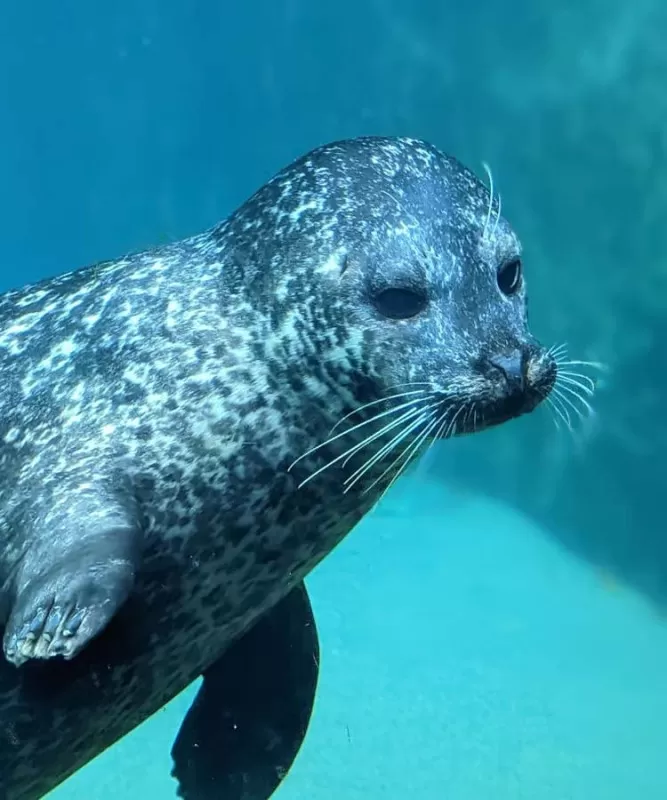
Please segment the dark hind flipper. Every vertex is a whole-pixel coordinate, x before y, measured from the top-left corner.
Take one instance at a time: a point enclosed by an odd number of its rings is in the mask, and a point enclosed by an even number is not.
[[[140,557],[141,533],[129,510],[93,487],[86,487],[84,491],[63,495],[65,499],[36,525],[30,546],[18,568],[13,600],[5,628],[3,646],[6,659],[17,666],[32,659],[48,659],[57,656],[71,659],[105,628],[131,591]]]
[[[317,632],[306,588],[302,582],[226,652],[204,675],[203,683],[182,725],[172,750],[174,765],[172,775],[179,781],[179,795],[186,800],[265,800],[272,795],[291,766],[304,739],[312,711],[319,670],[319,646]]]

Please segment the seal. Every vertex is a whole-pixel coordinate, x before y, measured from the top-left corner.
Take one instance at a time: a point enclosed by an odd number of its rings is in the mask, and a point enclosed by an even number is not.
[[[430,441],[484,429],[531,411],[548,395],[559,373],[555,358],[529,334],[520,246],[491,192],[464,166],[426,142],[405,138],[364,137],[322,146],[284,168],[221,224],[182,241],[65,274],[0,296],[0,606],[4,654],[0,664],[0,796],[6,800],[36,800],[152,714],[202,674],[204,681],[173,746],[174,775],[185,800],[267,798],[275,790],[299,751],[311,713],[319,665],[318,636],[303,579],[371,509],[398,474]]]

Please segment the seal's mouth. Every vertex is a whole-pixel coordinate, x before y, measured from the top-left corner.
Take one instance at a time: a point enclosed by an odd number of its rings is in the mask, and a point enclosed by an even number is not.
[[[558,379],[558,366],[552,358],[544,358],[528,364],[523,375],[517,380],[504,380],[499,387],[494,385],[494,391],[480,400],[477,407],[478,425],[471,430],[467,429],[458,433],[470,433],[497,426],[532,412],[542,403],[547,400]]]
[[[467,434],[476,432],[501,425],[532,412],[545,400],[548,394],[540,395],[534,392],[527,391],[521,395],[516,395],[491,403],[482,403],[478,408],[476,427],[459,430],[459,434]]]
[[[530,413],[548,398],[557,381],[558,369],[556,362],[549,353],[532,348],[490,358],[483,358],[474,363],[469,376],[462,376],[449,384],[457,387],[455,392],[446,388],[434,388],[434,394],[439,400],[445,416],[451,418],[451,423],[435,433],[435,438],[439,439],[476,433]]]

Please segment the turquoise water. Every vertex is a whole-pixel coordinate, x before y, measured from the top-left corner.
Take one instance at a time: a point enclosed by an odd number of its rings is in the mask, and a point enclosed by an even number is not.
[[[667,627],[640,596],[609,584],[551,541],[546,533],[515,510],[486,498],[451,492],[439,482],[421,475],[418,484],[410,477],[314,573],[309,582],[322,641],[321,680],[312,727],[292,771],[275,798],[392,800],[402,797],[513,800],[663,800],[665,796],[664,763],[664,721],[667,715]],[[48,797],[54,800],[107,800],[147,796],[176,797],[169,775],[171,743],[194,692],[190,690]]]
[[[667,7],[662,0],[583,0],[578,5],[516,0],[457,3],[440,0],[343,0],[257,0],[251,3],[127,0],[103,4],[37,2],[5,5],[0,23],[0,290],[200,231],[228,214],[282,165],[322,142],[365,133],[426,137],[482,175],[482,162],[490,162],[506,215],[523,240],[532,327],[546,344],[568,342],[570,357],[604,361],[593,420],[576,426],[575,435],[555,431],[547,409],[496,431],[442,448],[425,467],[406,479],[308,580],[321,637],[322,670],[313,723],[295,765],[276,797],[312,800],[363,798],[445,800],[665,800],[664,754],[667,744],[667,538],[664,521],[667,383],[667,195],[662,177],[667,173]],[[192,688],[50,795],[61,800],[174,797],[168,751],[196,687]]]

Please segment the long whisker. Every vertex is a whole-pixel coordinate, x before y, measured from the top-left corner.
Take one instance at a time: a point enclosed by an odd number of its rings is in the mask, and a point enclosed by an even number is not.
[[[416,420],[412,420],[409,426],[398,431],[391,440],[387,442],[349,476],[344,481],[345,484],[352,484],[393,450],[397,445],[426,419],[430,416],[428,412],[432,407],[423,410]],[[345,463],[350,459],[348,458]]]
[[[392,469],[398,462],[399,468],[387,487],[383,493],[383,496],[398,478],[412,458],[411,457],[427,438],[429,434],[436,426],[438,422],[438,418],[431,420],[424,430],[411,442],[402,451],[376,479],[364,490],[364,494],[372,490]],[[345,489],[346,492],[361,476],[360,476]],[[431,414],[431,418],[435,416],[435,414]]]
[[[418,470],[422,470],[426,468],[432,447],[436,441],[443,437],[443,432],[448,423],[450,414],[455,408],[447,404],[442,413],[438,418],[439,422],[441,420],[439,427],[431,438],[431,440],[422,456],[416,456],[419,460],[419,465]]]
[[[573,400],[561,391],[562,387],[553,386],[552,396],[559,398],[563,404],[567,406],[574,414],[577,419],[582,419],[584,415],[583,410],[578,407],[573,401]]]
[[[599,370],[600,371],[607,371],[607,366],[602,362],[582,360],[562,360],[554,359],[558,368],[573,366],[581,366]]]
[[[559,376],[561,375],[581,380],[585,382],[589,385],[595,390],[597,387],[596,381],[590,376],[583,372],[568,369],[564,369],[560,366],[557,371]]]
[[[431,387],[431,382],[427,381],[410,381],[406,382],[403,382],[391,385],[387,389],[387,391],[393,391],[393,390],[410,386],[424,386]]]
[[[312,473],[300,483],[298,488],[301,488],[314,478],[325,470],[342,460],[349,461],[349,457],[380,437],[390,432],[397,427],[424,413],[424,409],[418,407],[408,409],[397,419],[391,421],[375,432],[350,448],[327,462]],[[340,438],[343,434],[339,434],[330,441]],[[382,415],[378,415],[375,419],[379,418]],[[350,432],[345,430],[344,434]]]
[[[558,360],[559,357],[564,357],[567,351],[567,344],[562,343],[558,345],[554,345],[548,349],[546,355],[551,357],[555,360]]]
[[[558,394],[553,393],[549,395],[549,399],[554,409],[569,431],[572,432],[572,423],[569,411]]]
[[[449,420],[450,412],[455,409],[451,406],[447,406],[438,419],[438,427],[427,446],[425,451],[420,459],[420,467],[426,463],[428,457],[432,451],[435,442],[443,438],[448,438],[444,433],[449,424]],[[460,407],[454,415],[454,419],[460,411]]]
[[[487,241],[488,227],[490,223],[493,205],[494,193],[493,177],[492,172],[489,166],[486,162],[483,162],[483,167],[489,179],[489,204],[482,235],[483,240]]]
[[[439,422],[443,415],[432,420],[416,438],[413,448],[406,453],[405,459],[398,469],[383,493],[383,496],[406,470],[410,464],[416,461],[420,458],[420,451],[425,443],[427,452],[438,437],[438,433],[433,434],[434,429],[438,427]],[[432,437],[429,443],[429,437]]]
[[[445,439],[449,438],[456,433],[456,423],[457,419],[462,412],[466,409],[468,409],[465,419],[467,420],[471,410],[472,406],[469,407],[469,404],[465,403],[459,407],[446,429],[443,435]],[[464,425],[465,428],[465,422]]]
[[[334,425],[330,431],[330,435],[344,422],[351,417],[371,407],[393,400],[414,395],[425,395],[425,390],[421,389],[419,390],[413,390],[408,392],[404,392],[380,398],[367,403],[355,409],[344,416]],[[398,408],[394,407],[394,411],[398,410],[404,406],[399,406]]]
[[[343,469],[354,455],[369,444],[388,433],[396,427],[413,418],[417,413],[429,410],[434,407],[435,403],[430,403],[424,407],[413,409],[415,415],[407,412],[398,419],[391,423],[386,425],[382,428],[363,440],[359,443],[353,446],[346,451],[347,455],[342,464]]]
[[[436,441],[442,438],[447,438],[447,432],[451,423],[450,416],[450,412],[454,411],[454,406],[448,406],[440,417],[441,421],[437,430],[433,437],[429,447],[431,447],[434,443]],[[460,411],[460,406],[453,415],[455,419]]]
[[[330,437],[323,442],[311,448],[296,459],[292,463],[288,468],[288,472],[300,461],[320,449],[330,444],[344,436],[348,435],[361,428],[387,416],[394,414],[403,409],[411,407],[422,401],[424,397],[420,397],[411,400],[380,413],[349,428],[334,436]]]
[[[582,394],[576,391],[567,384],[561,382],[556,386],[560,391],[568,394],[569,396],[574,398],[585,408],[589,415],[594,416],[594,411],[591,405]]]
[[[495,237],[501,215],[502,203],[502,198],[499,192],[498,194],[498,202],[497,207],[498,205],[497,213],[492,233],[492,238]]]
[[[346,493],[355,484],[372,468],[417,428],[425,422],[430,416],[427,412],[423,412],[418,418],[410,423],[407,427],[402,430],[354,472],[344,481]]]
[[[591,397],[595,394],[595,384],[591,379],[586,376],[582,376],[572,377],[571,373],[558,372],[558,383],[576,387],[588,396]]]
[[[559,420],[566,424],[567,424],[565,419],[551,397],[547,396],[545,399],[548,406],[551,412],[552,412],[550,416],[555,426],[557,431],[560,431],[560,425]]]
[[[395,474],[383,491],[378,500],[379,503],[408,467],[409,463],[419,459],[419,450],[428,437],[433,428],[437,424],[437,420],[432,420],[417,438],[416,447],[413,454],[409,454],[404,463],[400,465]],[[371,491],[374,485],[372,485],[365,491]],[[377,480],[382,480],[382,476]]]
[[[557,429],[560,429],[559,420],[574,435],[573,418],[581,420],[586,416],[595,416],[594,408],[589,401],[595,394],[598,388],[596,379],[582,370],[607,371],[607,366],[602,362],[568,358],[566,342],[548,348],[547,356],[553,360],[556,366],[556,381],[545,399],[552,412],[552,418]]]

